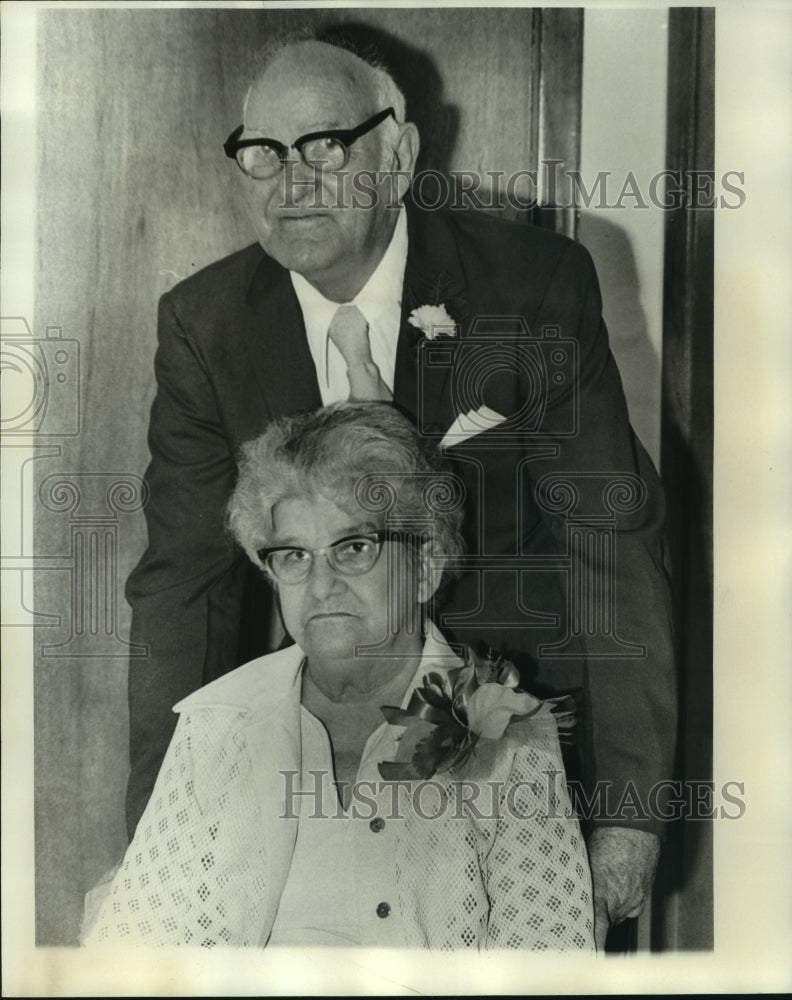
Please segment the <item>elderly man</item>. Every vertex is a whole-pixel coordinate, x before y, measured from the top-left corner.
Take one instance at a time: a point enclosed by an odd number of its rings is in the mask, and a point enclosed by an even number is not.
[[[621,384],[608,346],[594,269],[584,248],[555,234],[463,213],[421,212],[407,193],[419,148],[418,130],[406,120],[403,96],[387,73],[350,52],[315,40],[275,47],[246,97],[242,124],[226,142],[226,153],[236,159],[258,242],[176,285],[160,302],[157,391],[150,422],[148,549],[128,582],[133,641],[147,644],[150,656],[130,667],[131,775],[127,799],[130,835],[144,808],[174,726],[171,705],[264,648],[245,638],[266,631],[268,613],[260,583],[250,579],[244,555],[223,530],[223,511],[235,483],[240,448],[276,418],[349,397],[390,400],[446,448],[465,487],[467,545],[472,556],[441,625],[451,638],[506,647],[532,669],[541,692],[575,691],[580,705],[584,788],[609,791],[593,817],[589,844],[599,945],[609,925],[639,913],[654,876],[661,825],[648,806],[653,785],[670,775],[675,717],[674,670],[662,539],[663,503],[657,474],[629,426]],[[638,501],[610,504],[605,538],[572,558],[569,523],[602,525],[601,498],[610,482],[618,494],[626,482]],[[462,347],[479,350],[481,419],[464,417],[470,403],[459,388]],[[580,581],[599,588],[592,600],[602,628],[580,626]],[[481,317],[495,318],[500,341],[481,336]],[[537,357],[545,330],[560,339]],[[577,502],[557,505],[564,488]]]

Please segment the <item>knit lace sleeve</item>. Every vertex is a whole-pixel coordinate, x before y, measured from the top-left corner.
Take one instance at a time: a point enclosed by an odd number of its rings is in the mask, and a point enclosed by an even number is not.
[[[490,904],[488,928],[488,947],[521,948],[534,950],[567,949],[593,949],[593,908],[591,882],[586,847],[569,799],[555,731],[549,729],[515,751],[508,780],[502,789],[493,843],[486,858],[485,885]]]
[[[396,868],[405,933],[410,946],[446,951],[459,949],[594,950],[592,892],[586,847],[568,797],[554,719],[533,719],[519,739],[480,742],[468,768],[453,775],[444,774],[425,784],[436,788],[436,795],[422,797],[423,816],[410,806],[416,790],[403,789],[400,805],[405,819],[397,845]]]
[[[239,780],[239,760],[230,731],[234,716],[201,718],[199,725],[190,714],[181,716],[148,805],[123,860],[97,909],[94,889],[93,915],[86,913],[81,943],[149,946],[188,945],[209,946],[254,943],[240,940],[232,928],[256,925],[255,914],[236,912],[249,906],[250,897],[264,898],[264,886],[255,886],[263,867],[250,857],[247,872],[230,871],[218,858],[250,856],[241,843],[254,823],[253,817],[227,810],[227,793],[216,788]],[[240,894],[229,890],[242,881],[250,891]],[[218,838],[223,838],[223,854],[215,849]],[[196,795],[195,780],[201,780],[201,797]],[[233,842],[240,842],[240,850],[234,851]]]

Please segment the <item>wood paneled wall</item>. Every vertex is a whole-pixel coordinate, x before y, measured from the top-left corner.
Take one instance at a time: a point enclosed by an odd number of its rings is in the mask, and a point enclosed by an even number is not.
[[[677,776],[688,781],[713,780],[713,503],[712,484],[714,437],[713,413],[714,319],[714,212],[679,209],[668,213],[666,221],[663,348],[662,469],[668,497],[668,518],[674,580],[674,613],[679,649],[680,719],[677,752]],[[715,9],[680,8],[669,11],[668,167],[685,175],[690,171],[715,172]],[[657,948],[706,949],[713,948],[713,823],[695,822],[673,826],[657,881],[654,936]]]
[[[36,607],[61,617],[61,625],[37,628],[35,662],[37,927],[39,944],[75,943],[85,892],[124,849],[123,796],[127,773],[126,652],[129,618],[120,588],[145,546],[145,529],[135,490],[147,463],[146,428],[153,391],[156,301],[175,281],[253,240],[237,190],[236,167],[222,155],[221,143],[239,120],[241,103],[256,51],[272,32],[316,17],[301,10],[63,8],[38,11],[38,197],[35,329],[60,326],[63,339],[79,341],[81,363],[79,384],[80,434],[60,440],[61,455],[33,463],[37,554],[67,558],[36,574]],[[576,168],[581,34],[581,12],[502,8],[456,10],[433,8],[322,11],[322,21],[362,24],[384,36],[408,71],[408,94],[425,138],[421,167],[513,171],[535,167],[539,150]],[[75,607],[96,607],[97,594],[76,595],[81,567],[75,569],[78,547],[95,565],[95,585],[107,584],[100,617],[76,635]],[[554,94],[564,101],[564,116],[556,116]]]

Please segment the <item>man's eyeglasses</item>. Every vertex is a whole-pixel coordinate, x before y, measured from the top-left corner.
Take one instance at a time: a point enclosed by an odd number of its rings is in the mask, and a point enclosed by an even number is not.
[[[397,117],[391,107],[378,113],[353,129],[317,131],[306,134],[295,140],[291,147],[271,138],[240,138],[244,130],[244,125],[238,126],[223,145],[227,157],[235,159],[245,174],[256,179],[266,179],[277,175],[288,158],[289,148],[295,148],[303,163],[317,169],[339,170],[345,166],[349,158],[349,147],[390,116]]]
[[[421,542],[416,536],[388,530],[373,532],[344,537],[328,545],[312,549],[290,546],[281,546],[259,549],[257,555],[277,581],[289,585],[304,582],[310,575],[317,555],[325,554],[330,566],[341,575],[350,576],[362,575],[370,571],[379,559],[385,540]]]

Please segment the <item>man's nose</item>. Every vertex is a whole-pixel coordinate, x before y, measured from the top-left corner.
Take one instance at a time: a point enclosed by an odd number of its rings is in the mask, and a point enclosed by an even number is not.
[[[281,173],[284,203],[287,207],[291,205],[298,205],[315,202],[321,185],[320,174],[314,167],[306,164],[296,152],[291,149],[289,157],[283,162]]]

